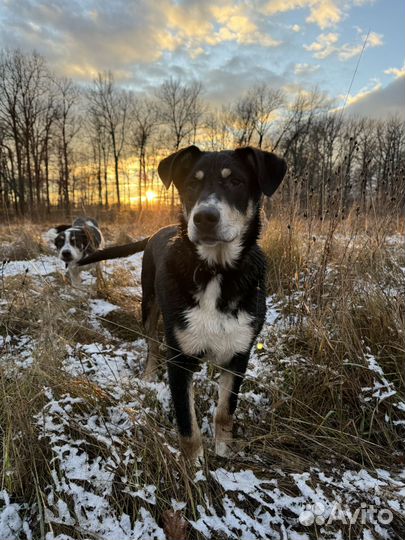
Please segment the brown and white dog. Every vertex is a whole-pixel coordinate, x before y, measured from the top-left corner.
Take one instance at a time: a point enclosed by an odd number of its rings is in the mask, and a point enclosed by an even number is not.
[[[65,263],[67,274],[73,286],[78,287],[81,285],[80,271],[86,270],[91,267],[78,266],[78,262],[97,251],[99,249],[104,247],[104,240],[96,220],[86,217],[80,217],[74,220],[73,225],[60,225],[47,231],[45,235],[48,241],[52,242],[56,248],[58,253],[58,258]]]

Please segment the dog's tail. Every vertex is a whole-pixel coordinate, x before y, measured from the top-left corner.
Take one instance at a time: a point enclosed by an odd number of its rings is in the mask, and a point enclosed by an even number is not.
[[[136,253],[144,251],[145,248],[150,237],[144,239],[139,241],[117,246],[114,246],[100,250],[99,250],[88,256],[78,262],[78,266],[82,266],[104,260],[125,257],[129,256]]]

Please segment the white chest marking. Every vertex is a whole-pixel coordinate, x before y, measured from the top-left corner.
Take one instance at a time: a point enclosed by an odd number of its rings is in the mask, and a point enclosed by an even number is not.
[[[221,276],[215,276],[208,284],[204,290],[194,295],[198,305],[186,311],[185,316],[186,328],[175,330],[176,337],[183,352],[189,355],[196,355],[204,352],[212,356],[215,361],[220,364],[227,363],[237,353],[248,352],[253,336],[253,329],[251,325],[253,317],[243,310],[238,311],[236,315],[221,312],[217,309],[216,304],[221,292]]]
[[[233,241],[225,244],[220,244],[215,246],[203,245],[197,245],[197,252],[201,259],[205,260],[210,266],[218,264],[224,267],[232,267],[239,257],[243,248],[242,244],[238,238]]]

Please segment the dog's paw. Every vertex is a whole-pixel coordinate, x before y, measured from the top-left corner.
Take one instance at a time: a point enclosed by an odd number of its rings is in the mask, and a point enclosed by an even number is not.
[[[143,382],[155,382],[157,378],[156,373],[153,371],[145,371],[142,376],[141,379]]]
[[[194,463],[195,467],[200,468],[201,468],[204,466],[205,460],[203,447],[201,446],[198,450],[196,455],[194,459]]]
[[[215,453],[220,457],[224,458],[228,458],[231,456],[232,452],[230,445],[227,442],[223,441],[216,441],[215,444]]]

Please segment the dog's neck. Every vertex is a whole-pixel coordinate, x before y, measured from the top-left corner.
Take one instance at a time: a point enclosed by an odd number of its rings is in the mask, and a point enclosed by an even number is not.
[[[222,243],[215,246],[200,245],[196,245],[190,241],[187,232],[187,223],[183,215],[180,215],[179,228],[179,235],[201,262],[212,270],[227,270],[236,269],[240,264],[247,252],[256,244],[259,237],[261,228],[260,211],[260,206],[257,205],[254,215],[242,236],[229,243]]]

